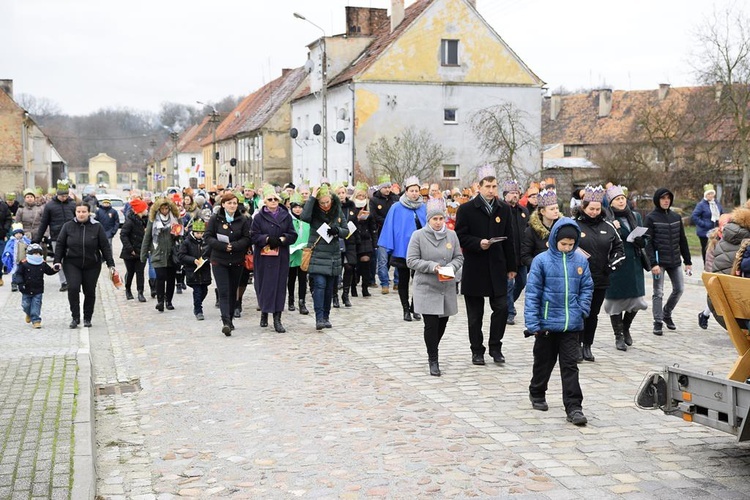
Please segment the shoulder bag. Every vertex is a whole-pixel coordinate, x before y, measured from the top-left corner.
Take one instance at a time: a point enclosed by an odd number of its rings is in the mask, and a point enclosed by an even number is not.
[[[315,247],[322,237],[320,235],[316,240],[312,247],[307,247],[302,250],[302,254],[300,268],[302,271],[307,272],[309,268],[312,253]]]

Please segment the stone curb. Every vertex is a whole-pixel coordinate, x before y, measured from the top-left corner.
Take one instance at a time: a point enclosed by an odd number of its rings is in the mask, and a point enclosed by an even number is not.
[[[73,500],[82,499],[94,500],[96,493],[96,467],[95,462],[96,456],[94,386],[92,378],[92,364],[89,345],[89,333],[88,328],[83,328],[80,334],[79,349],[76,357],[78,370],[76,378],[78,387],[76,415],[73,424],[75,446],[73,460],[73,487],[70,495]]]

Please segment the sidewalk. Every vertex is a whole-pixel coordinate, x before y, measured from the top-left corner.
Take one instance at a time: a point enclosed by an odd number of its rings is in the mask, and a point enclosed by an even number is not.
[[[36,330],[24,321],[20,292],[11,292],[10,277],[4,276],[5,285],[0,288],[0,371],[0,429],[2,444],[0,448],[0,498],[94,499],[95,481],[91,363],[88,348],[88,329],[70,330],[68,326],[70,316],[66,293],[60,293],[58,276],[46,277],[42,313],[42,329]],[[94,317],[94,325],[105,325],[100,313]]]

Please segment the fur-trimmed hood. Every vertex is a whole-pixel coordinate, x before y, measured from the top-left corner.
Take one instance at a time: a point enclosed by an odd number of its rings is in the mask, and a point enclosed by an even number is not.
[[[750,208],[738,207],[732,213],[731,221],[734,222],[740,226],[745,228],[750,229]]]
[[[550,233],[550,229],[545,226],[542,221],[542,216],[538,209],[535,209],[531,214],[529,218],[529,226],[536,232],[540,239],[545,240],[549,237]]]
[[[179,210],[177,206],[174,202],[167,198],[158,198],[152,205],[149,211],[149,221],[153,222],[160,207],[165,204],[169,205],[171,212],[175,218],[179,218]]]

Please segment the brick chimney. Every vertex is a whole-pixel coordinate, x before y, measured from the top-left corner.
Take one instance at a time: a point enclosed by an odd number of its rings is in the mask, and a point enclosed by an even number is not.
[[[658,100],[663,101],[666,97],[670,88],[670,84],[662,83],[663,84],[659,84],[658,95]]]
[[[550,120],[555,121],[560,113],[562,106],[562,95],[552,95],[550,99]]]
[[[608,117],[611,111],[612,105],[612,89],[600,89],[598,94],[599,100],[599,106],[598,117]]]
[[[391,0],[391,32],[393,32],[401,23],[404,19],[405,15],[404,0]]]
[[[724,86],[724,82],[720,80],[717,80],[715,84],[715,89],[714,87],[715,95],[715,102],[719,103],[721,100]]]
[[[0,79],[0,90],[1,90],[8,94],[11,99],[13,99],[13,80],[11,79]]]
[[[346,34],[348,37],[365,36],[373,36],[377,28],[388,20],[387,9],[346,6]]]

